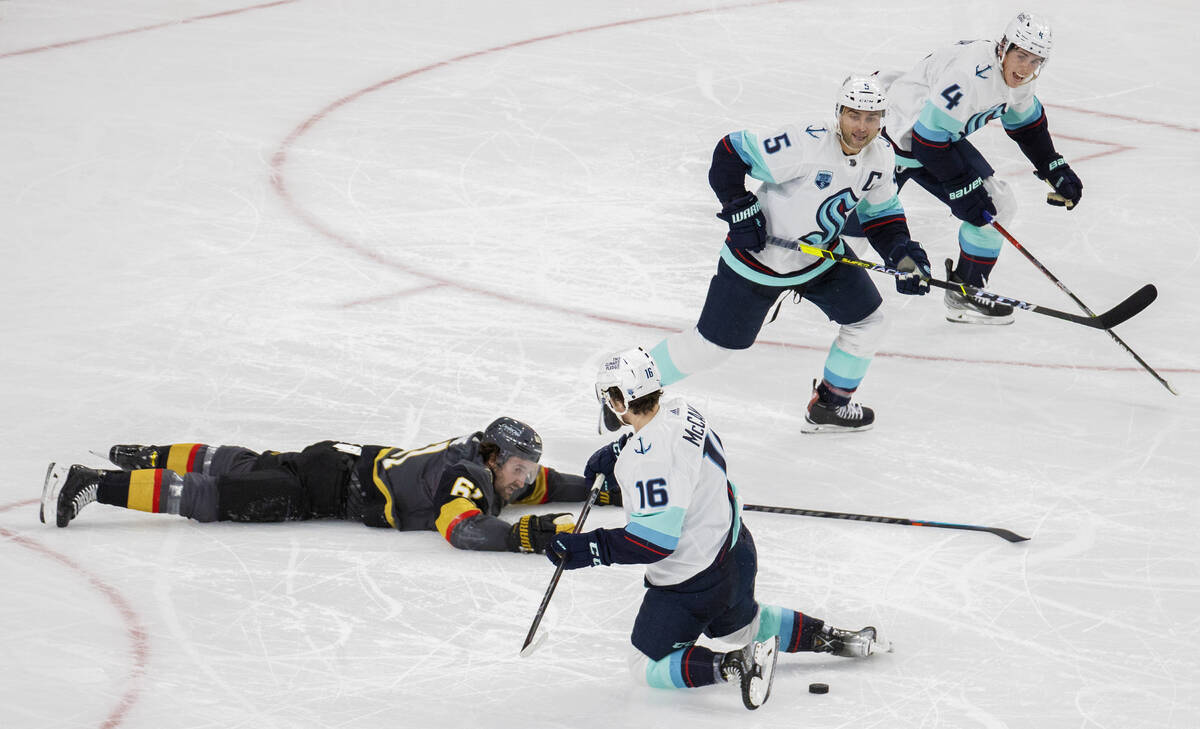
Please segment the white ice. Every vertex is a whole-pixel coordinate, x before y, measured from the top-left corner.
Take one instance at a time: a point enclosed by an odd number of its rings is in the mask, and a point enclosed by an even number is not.
[[[625,670],[629,630],[643,589],[637,567],[568,572],[545,619],[546,643],[529,659],[517,652],[552,570],[543,557],[454,551],[435,533],[395,533],[347,523],[204,524],[92,505],[66,530],[38,524],[36,500],[48,461],[98,463],[87,451],[118,443],[198,441],[290,450],[327,437],[412,447],[478,428],[500,413],[527,419],[543,433],[548,463],[576,473],[596,446],[590,375],[603,352],[656,340],[695,322],[724,232],[705,179],[712,146],[723,133],[830,111],[835,86],[849,71],[904,67],[957,38],[995,37],[1019,6],[1011,2],[713,2],[339,1],[0,1],[0,282],[0,728],[93,727],[802,727],[1183,729],[1200,726],[1200,376],[1197,227],[1200,130],[1192,45],[1200,11],[1191,1],[1029,3],[1056,21],[1056,52],[1039,83],[1054,135],[1086,186],[1082,204],[1071,213],[1042,204],[1046,190],[996,125],[974,136],[1021,198],[1012,233],[1093,309],[1104,310],[1149,281],[1161,296],[1117,333],[1183,394],[1173,397],[1102,332],[1021,311],[1011,328],[966,328],[945,322],[939,296],[900,298],[879,278],[894,327],[858,395],[879,417],[869,434],[800,436],[802,410],[835,330],[811,304],[787,305],[752,350],[675,388],[704,411],[726,441],[732,476],[748,502],[1008,527],[1033,539],[1017,546],[987,534],[748,513],[760,551],[759,596],[850,628],[873,623],[895,640],[896,653],[864,661],[783,654],[771,702],[751,715],[728,687],[666,693],[635,685]],[[1075,305],[1014,250],[1005,250],[990,288],[1067,312]],[[902,194],[913,232],[937,261],[955,252],[953,220],[915,184]],[[589,524],[620,525],[617,509],[595,509]],[[832,685],[826,697],[806,693],[812,680]]]

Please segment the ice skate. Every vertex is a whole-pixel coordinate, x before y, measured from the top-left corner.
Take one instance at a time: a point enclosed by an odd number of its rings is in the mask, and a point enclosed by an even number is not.
[[[851,402],[839,405],[821,400],[815,380],[812,397],[807,407],[805,418],[806,424],[800,429],[804,433],[849,432],[869,430],[873,426],[874,414],[873,409]]]
[[[68,466],[51,463],[47,471],[39,514],[39,519],[45,524],[48,511],[55,514],[56,525],[61,528],[67,526],[85,506],[96,500],[99,482],[102,472],[79,465]]]
[[[126,445],[114,445],[108,450],[107,459],[120,468],[124,470],[151,469],[160,467],[158,463],[158,450],[156,446],[148,446],[132,444]]]
[[[1006,325],[1013,323],[1013,309],[1011,305],[996,302],[976,296],[967,296],[959,292],[947,289],[944,294],[944,302],[947,309],[946,319],[951,322],[986,325]],[[951,259],[946,259],[947,280],[954,284],[962,284],[963,280],[953,272],[953,263]]]
[[[720,667],[721,677],[730,682],[737,680],[740,685],[744,706],[750,710],[758,709],[769,698],[778,651],[778,637],[775,636],[764,642],[752,642],[740,650],[728,653],[724,657]]]
[[[814,638],[814,651],[831,653],[838,656],[853,658],[864,658],[877,653],[892,652],[892,644],[878,636],[875,627],[868,626],[855,632],[826,626]]]

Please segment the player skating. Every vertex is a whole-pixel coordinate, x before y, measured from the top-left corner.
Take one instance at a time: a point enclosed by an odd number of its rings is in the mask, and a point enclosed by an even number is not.
[[[96,470],[79,465],[50,467],[43,493],[41,519],[65,527],[92,501],[141,511],[176,514],[200,521],[266,522],[334,518],[401,530],[437,530],[455,547],[475,550],[541,552],[554,532],[574,526],[569,514],[528,515],[511,524],[497,517],[506,504],[538,504],[550,501],[583,501],[589,489],[581,477],[538,465],[542,454],[542,439],[529,425],[503,416],[482,431],[411,450],[325,441],[296,452],[255,452],[241,447],[180,444],[161,446],[119,445],[110,448],[109,459],[123,470]],[[601,493],[601,503],[619,503],[619,493]]]
[[[727,477],[723,445],[702,414],[680,398],[663,399],[658,368],[649,353],[639,348],[615,355],[602,366],[594,386],[604,408],[635,432],[597,451],[588,462],[585,480],[603,472],[607,484],[618,483],[628,521],[624,528],[555,534],[546,550],[548,559],[569,569],[612,564],[645,564],[646,591],[630,637],[637,652],[630,663],[637,677],[657,688],[690,688],[730,681],[739,683],[746,708],[755,709],[769,697],[777,652],[816,651],[847,657],[864,657],[890,648],[872,626],[856,631],[835,629],[816,618],[785,608],[756,602],[754,589],[758,561],[751,532],[742,522],[737,490]],[[702,634],[739,649],[720,653],[695,643]]]
[[[907,73],[881,74],[880,82],[886,85],[890,103],[883,133],[895,146],[898,185],[911,179],[946,204],[961,223],[958,234],[959,257],[952,270],[947,260],[947,277],[953,282],[984,287],[1003,245],[1002,235],[988,224],[989,215],[1006,226],[1016,212],[1016,198],[1008,183],[997,178],[991,165],[966,138],[997,118],[1040,177],[1050,183],[1056,192],[1046,199],[1052,204],[1072,209],[1082,196],[1082,182],[1053,145],[1044,108],[1035,94],[1036,80],[1048,61],[1052,48],[1052,29],[1045,19],[1023,12],[1010,22],[1000,40],[965,41],[931,53]],[[955,322],[985,324],[1010,324],[1014,319],[1011,305],[946,291],[947,319]],[[858,233],[852,221],[849,232]]]
[[[850,212],[857,210],[870,242],[889,266],[911,273],[895,282],[900,293],[921,295],[928,291],[929,261],[921,246],[911,239],[894,180],[895,158],[890,144],[878,136],[888,99],[874,80],[854,76],[841,85],[833,118],[818,117],[762,132],[741,131],[727,135],[715,147],[708,180],[723,208],[718,216],[729,224],[729,231],[697,325],[660,341],[651,351],[661,368],[666,386],[693,373],[716,366],[734,352],[752,346],[770,309],[781,296],[792,293],[813,303],[840,326],[807,408],[805,432],[865,430],[873,425],[874,411],[851,401],[885,332],[882,298],[866,272],[772,243],[799,239],[812,246],[852,255],[840,234]],[[746,190],[746,175],[763,182],[755,194]]]

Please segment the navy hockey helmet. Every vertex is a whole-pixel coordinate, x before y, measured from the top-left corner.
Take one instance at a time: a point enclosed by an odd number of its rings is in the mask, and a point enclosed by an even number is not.
[[[505,462],[511,457],[515,456],[539,463],[543,450],[542,439],[532,427],[518,420],[508,417],[500,417],[487,426],[483,432],[481,442],[491,442],[500,448],[501,463]]]

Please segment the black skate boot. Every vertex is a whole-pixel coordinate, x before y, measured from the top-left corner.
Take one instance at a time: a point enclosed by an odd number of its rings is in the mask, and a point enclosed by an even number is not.
[[[56,515],[56,525],[61,528],[66,527],[79,513],[85,506],[96,500],[99,481],[104,472],[79,465],[65,466],[52,463],[48,469],[44,486],[39,519],[45,524],[48,510]]]
[[[854,631],[839,629],[826,625],[814,638],[813,648],[814,652],[827,652],[841,657],[864,658],[876,653],[893,651],[890,643],[878,637],[876,629],[870,626]]]
[[[128,445],[114,445],[109,449],[107,457],[113,464],[124,470],[149,469],[159,468],[159,450],[157,446],[149,446],[130,444]]]
[[[806,424],[800,430],[805,433],[868,431],[873,426],[874,414],[872,409],[853,402],[840,404],[823,399],[823,388],[814,380],[812,397],[808,405],[805,418]]]
[[[723,656],[719,670],[722,678],[728,682],[737,680],[740,685],[744,706],[750,710],[758,709],[769,698],[778,651],[778,636],[763,642],[752,642],[740,650],[728,653]]]
[[[1013,309],[1011,305],[996,302],[976,296],[969,296],[947,289],[944,295],[944,302],[947,309],[946,319],[950,322],[989,325],[1006,325],[1013,323]],[[953,263],[951,259],[946,259],[947,280],[953,284],[963,284],[963,280],[953,272]]]

